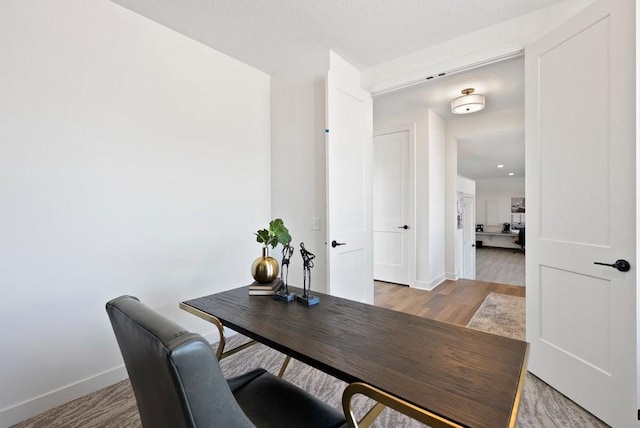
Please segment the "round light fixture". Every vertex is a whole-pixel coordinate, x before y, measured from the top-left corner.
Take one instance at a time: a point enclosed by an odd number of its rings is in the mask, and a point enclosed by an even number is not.
[[[485,96],[480,94],[473,94],[475,88],[468,88],[461,91],[461,93],[464,95],[455,99],[451,103],[451,110],[453,114],[466,114],[475,112],[481,110],[485,108]]]

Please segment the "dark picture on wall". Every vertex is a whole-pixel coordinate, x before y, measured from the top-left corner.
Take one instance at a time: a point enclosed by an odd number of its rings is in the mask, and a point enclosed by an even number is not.
[[[511,212],[514,213],[525,213],[525,198],[523,197],[512,197],[511,200]]]
[[[525,216],[525,197],[511,197],[511,229],[516,230],[523,229],[526,223]]]

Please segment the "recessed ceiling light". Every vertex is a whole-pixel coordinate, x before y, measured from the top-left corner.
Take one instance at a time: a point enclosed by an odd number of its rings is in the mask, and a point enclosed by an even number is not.
[[[507,174],[510,176],[513,176],[514,174],[515,173],[511,172]]]
[[[497,168],[502,168],[505,166],[503,164],[499,164],[498,166],[497,164]]]

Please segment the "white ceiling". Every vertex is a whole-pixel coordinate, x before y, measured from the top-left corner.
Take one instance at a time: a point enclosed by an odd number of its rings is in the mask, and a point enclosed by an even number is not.
[[[431,109],[445,120],[457,119],[465,116],[451,113],[450,104],[453,99],[462,95],[461,91],[466,88],[474,88],[476,94],[485,94],[486,106],[482,111],[472,114],[476,116],[508,109],[523,107],[524,103],[524,61],[522,56],[467,71],[438,78],[385,94],[376,96],[374,100],[374,118],[397,114],[401,112],[425,108]]]
[[[356,67],[362,70],[379,64],[559,2],[560,0],[286,0],[111,0],[133,11],[252,66],[271,74],[306,68],[313,64],[326,63],[328,49],[332,50]]]
[[[339,0],[111,0],[122,6],[254,67],[272,75],[290,72],[295,73],[326,68],[329,48],[361,70],[557,3],[562,0]],[[487,96],[487,108],[478,115],[523,104],[522,61],[515,60],[436,79],[425,84],[378,97],[374,101],[375,115],[385,115],[397,109],[431,108],[446,120],[450,120],[449,102],[468,86]],[[493,165],[499,153],[505,156],[501,163],[519,165],[512,170],[518,175],[524,175],[524,154],[520,159],[505,157],[509,153],[515,155],[509,144],[524,144],[523,135],[494,135],[492,141],[485,140],[486,136],[462,140],[459,158],[459,173],[470,178],[479,178],[495,174],[495,171],[479,171],[480,165]],[[494,148],[490,151],[481,149],[489,146]]]
[[[525,141],[524,129],[512,129],[486,134],[476,135],[458,140],[458,174],[477,180],[481,179],[510,177],[508,173],[513,173],[513,177],[524,177],[525,169],[525,162],[524,145]],[[497,165],[505,165],[498,169]]]
[[[524,58],[519,57],[456,74],[447,76],[375,97],[374,102],[374,119],[381,117],[422,109],[431,109],[445,120],[464,120],[471,117],[480,118],[496,111],[519,108],[524,108]],[[469,178],[476,179],[507,177],[509,172],[513,172],[515,177],[523,177],[525,164],[524,151],[524,128],[504,132],[471,136],[458,140],[458,173]],[[486,106],[484,110],[468,115],[454,115],[450,110],[451,100],[461,95],[461,89],[475,87],[475,93],[484,94],[486,99]],[[505,166],[501,169],[497,168],[498,163]]]

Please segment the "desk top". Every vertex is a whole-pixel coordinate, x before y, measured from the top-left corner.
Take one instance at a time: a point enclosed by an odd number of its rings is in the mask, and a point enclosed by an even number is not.
[[[193,308],[216,317],[226,326],[348,383],[359,381],[364,382],[455,422],[467,426],[506,427],[517,410],[526,364],[528,346],[525,342],[378,307],[314,292],[320,299],[319,305],[309,307],[296,303],[285,304],[264,296],[248,296],[248,287],[244,287],[183,302],[183,310]],[[291,287],[293,292],[301,294],[301,290]]]

